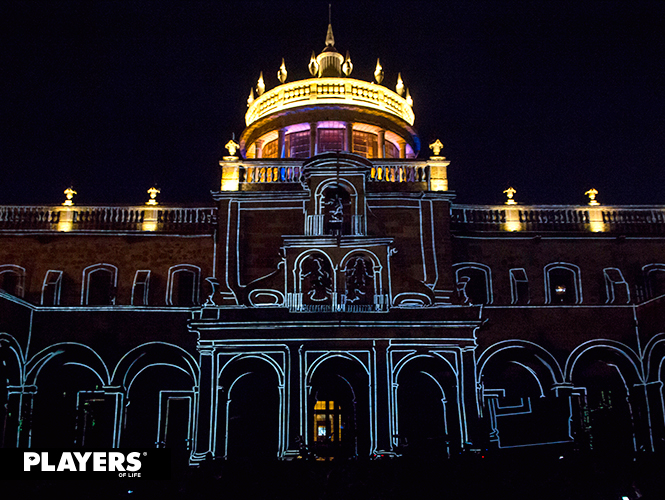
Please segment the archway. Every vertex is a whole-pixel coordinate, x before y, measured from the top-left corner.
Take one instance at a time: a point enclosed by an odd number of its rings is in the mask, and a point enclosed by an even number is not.
[[[628,355],[613,347],[598,345],[573,353],[573,362],[570,369],[571,382],[581,389],[579,399],[579,416],[583,433],[580,437],[585,447],[603,456],[621,456],[632,453],[636,450],[635,419],[635,409],[631,392],[634,386],[639,382],[635,366]]]
[[[421,355],[413,358],[405,363],[399,370],[397,377],[397,422],[396,429],[399,447],[402,453],[409,456],[432,458],[440,458],[449,457],[452,450],[456,452],[461,448],[460,430],[461,426],[457,393],[457,378],[450,365],[441,359],[428,355]]]
[[[331,355],[317,364],[309,376],[306,419],[308,432],[307,439],[311,449],[317,457],[324,460],[337,459],[346,459],[354,457],[367,457],[370,453],[369,376],[364,367],[356,360],[346,355]]]
[[[249,355],[232,361],[223,369],[219,379],[218,425],[218,439],[217,454],[223,454],[228,460],[275,460],[279,456],[282,439],[281,432],[281,405],[279,389],[280,382],[278,374],[271,362],[261,356]]]

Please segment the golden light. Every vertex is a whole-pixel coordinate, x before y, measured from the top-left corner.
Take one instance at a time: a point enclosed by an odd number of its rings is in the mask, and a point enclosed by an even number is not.
[[[566,293],[566,289],[565,285],[557,285],[555,288],[555,294],[559,296],[561,296],[565,294]]]
[[[384,76],[384,72],[379,59],[377,59],[377,62],[376,67],[374,72],[374,76],[377,83],[380,84],[382,83]]]
[[[589,205],[594,206],[596,206],[600,204],[596,199],[598,192],[596,189],[593,188],[584,193],[589,197]]]
[[[260,76],[257,83],[257,92],[258,96],[260,96],[264,93],[265,89],[265,84],[262,72],[260,72]]]
[[[429,145],[429,147],[432,151],[435,157],[439,157],[441,151],[443,147],[443,145],[439,139],[436,139],[433,143]]]
[[[503,225],[503,229],[507,231],[514,232],[523,230],[522,224],[520,221],[520,210],[514,206],[517,203],[513,201],[513,203],[509,204],[507,201],[506,204],[514,205],[509,208],[505,208],[505,213],[506,221]]]
[[[239,191],[239,166],[236,164],[229,164],[225,162],[219,162],[222,168],[221,191]]]
[[[57,226],[57,231],[64,232],[70,232],[73,228],[73,224],[74,210],[65,208],[60,210],[59,218]],[[65,203],[62,204],[65,205]]]
[[[78,193],[70,187],[63,192],[66,196],[66,201],[61,205],[66,206],[73,206],[73,197]]]
[[[507,199],[505,203],[507,205],[516,205],[517,203],[513,198],[516,193],[515,189],[511,187],[510,187],[502,192],[507,195]]]
[[[407,88],[406,98],[383,86],[378,86],[374,83],[349,78],[329,77],[321,77],[285,83],[267,91],[253,100],[249,105],[245,118],[245,123],[248,127],[257,121],[273,114],[287,110],[316,105],[351,105],[385,113],[400,118],[412,126],[415,120],[412,107],[413,103]]]
[[[403,81],[401,75],[401,73],[398,73],[398,77],[396,87],[396,91],[401,97],[404,93],[404,89],[405,89]]]
[[[606,231],[607,226],[603,220],[603,213],[602,209],[598,208],[590,208],[588,212],[589,214],[589,229],[593,232],[602,232]],[[598,202],[595,203],[598,205]]]
[[[146,205],[158,205],[158,203],[156,199],[157,196],[161,191],[157,188],[153,186],[146,192],[149,194],[150,198],[146,203]]]
[[[285,65],[284,59],[282,57],[281,65],[277,74],[278,79],[282,84],[285,83],[288,74]]]

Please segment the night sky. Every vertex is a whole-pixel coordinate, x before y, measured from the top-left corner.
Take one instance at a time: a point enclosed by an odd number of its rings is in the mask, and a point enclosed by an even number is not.
[[[516,200],[529,204],[583,204],[585,190],[595,187],[603,204],[665,204],[665,2],[644,1],[499,1],[332,2],[332,19],[337,51],[350,51],[354,78],[370,81],[378,56],[386,73],[384,84],[393,89],[399,71],[414,98],[415,124],[423,144],[420,157],[429,156],[428,144],[438,137],[445,145],[443,153],[450,161],[449,180],[459,203],[492,204],[504,201],[502,191],[511,185],[517,189]],[[70,183],[78,191],[77,204],[141,204],[147,199],[146,189],[157,183],[162,203],[211,203],[210,191],[218,187],[218,164],[229,137],[242,133],[248,93],[263,70],[267,88],[276,87],[279,64],[284,56],[290,81],[309,77],[307,66],[311,52],[323,50],[328,18],[328,2],[250,2],[138,1],[26,2],[13,0],[0,6],[0,97],[0,204],[60,203]]]

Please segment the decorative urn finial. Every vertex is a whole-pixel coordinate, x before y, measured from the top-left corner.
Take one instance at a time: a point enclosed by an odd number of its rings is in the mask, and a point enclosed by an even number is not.
[[[396,87],[396,92],[401,96],[405,95],[404,94],[405,87],[401,76],[401,71],[399,74],[398,72],[398,77]]]
[[[433,143],[429,145],[429,148],[433,150],[432,151],[434,155],[434,157],[440,157],[440,153],[443,148],[443,145],[439,139],[436,139]]]
[[[593,188],[584,193],[589,197],[589,203],[587,203],[591,206],[597,206],[601,204],[595,199],[598,194],[598,191],[594,188]]]
[[[74,195],[78,194],[77,193],[71,186],[64,191],[65,196],[66,194],[66,198],[65,202],[61,205],[66,206],[72,206],[74,205],[73,200]]]
[[[316,59],[316,56],[314,51],[312,51],[312,53],[308,67],[309,71],[312,76],[316,76],[318,73],[319,69],[319,65]]]
[[[262,72],[261,70],[260,75],[260,76],[257,83],[257,92],[258,96],[260,96],[264,93],[265,89],[265,84]]]
[[[377,83],[380,84],[383,80],[384,76],[384,72],[382,67],[380,63],[380,59],[378,57],[377,60],[376,68],[374,72],[374,76]]]
[[[152,205],[150,206],[158,205],[158,203],[156,199],[157,195],[161,192],[160,189],[157,188],[153,186],[146,192],[149,194],[150,198],[146,203],[146,205]]]
[[[502,192],[507,195],[507,199],[505,202],[506,205],[514,205],[518,203],[513,199],[513,198],[516,192],[516,190],[512,187],[510,187]]]
[[[345,59],[343,64],[342,65],[342,70],[345,76],[349,77],[353,69],[353,65],[350,58],[349,51],[348,52],[347,50]]]
[[[282,84],[286,81],[287,77],[287,71],[285,65],[284,58],[282,58],[281,65],[277,74],[278,79]]]

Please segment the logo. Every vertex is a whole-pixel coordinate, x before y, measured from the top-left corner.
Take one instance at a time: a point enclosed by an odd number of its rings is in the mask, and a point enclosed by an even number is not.
[[[122,450],[115,449],[101,450],[67,449],[5,449],[0,451],[3,463],[10,465],[1,469],[0,476],[4,479],[149,479],[170,479],[170,449]]]

